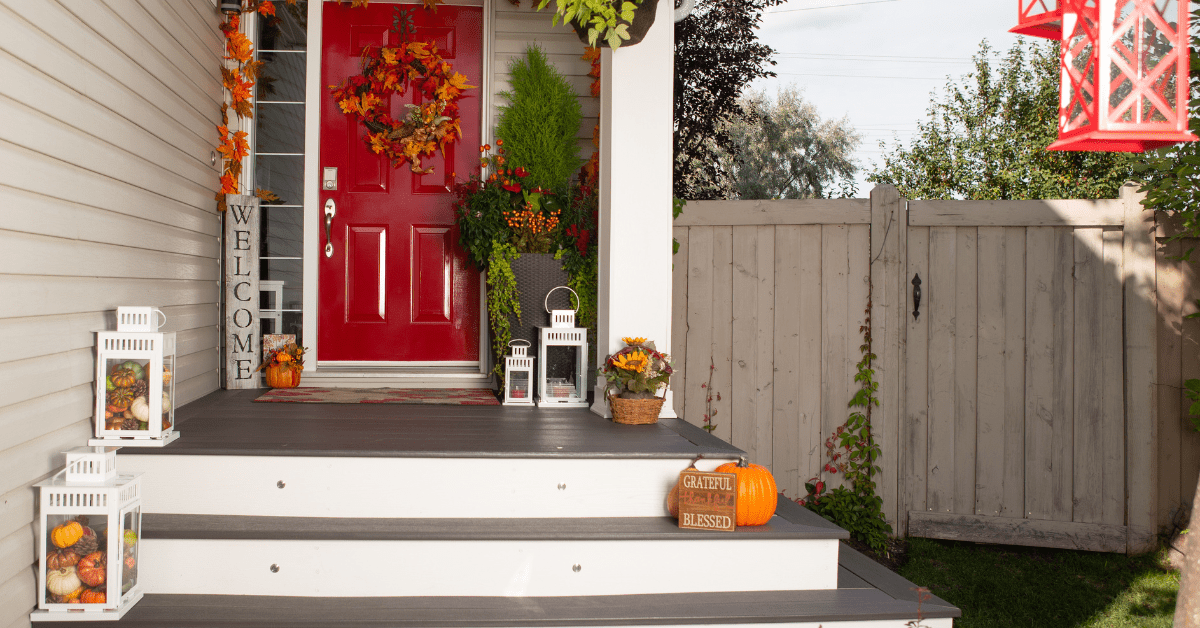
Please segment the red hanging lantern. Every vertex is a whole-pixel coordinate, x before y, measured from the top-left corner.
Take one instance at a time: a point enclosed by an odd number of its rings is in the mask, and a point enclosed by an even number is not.
[[[1055,150],[1139,152],[1197,138],[1188,131],[1188,20],[1187,3],[1171,0],[1061,0],[1062,40],[1059,139],[1047,148]]]
[[[1018,25],[1008,31],[1013,33],[1059,40],[1062,32],[1062,11],[1057,0],[1018,0]]]

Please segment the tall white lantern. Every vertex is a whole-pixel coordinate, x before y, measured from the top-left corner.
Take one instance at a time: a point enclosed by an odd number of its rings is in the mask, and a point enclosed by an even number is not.
[[[172,332],[157,332],[156,318],[148,322],[143,310],[159,312],[150,308],[118,308],[118,331],[97,332],[97,351],[95,417],[95,438],[89,440],[89,445],[164,446],[180,435],[174,428],[176,335]]]
[[[78,448],[67,453],[68,467],[51,479],[36,484],[40,494],[38,540],[38,580],[37,609],[30,614],[30,621],[76,621],[117,620],[143,596],[143,588],[138,578],[141,534],[141,474],[110,474],[115,467],[115,448]]]
[[[543,307],[550,316],[551,327],[539,327],[538,401],[538,407],[587,407],[586,392],[586,378],[588,363],[587,328],[575,328],[575,310],[550,310],[548,303],[550,294],[559,289],[569,290],[579,303],[578,295],[569,287],[559,286],[547,293]],[[547,366],[551,361],[551,350],[573,352],[572,371],[564,376],[547,377]]]
[[[533,370],[534,358],[528,355],[529,342],[522,339],[516,339],[509,343],[512,354],[505,357],[505,391],[503,405],[534,405],[533,394]]]

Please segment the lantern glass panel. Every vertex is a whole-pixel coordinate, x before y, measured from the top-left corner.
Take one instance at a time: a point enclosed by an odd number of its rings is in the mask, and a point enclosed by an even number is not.
[[[578,359],[580,348],[575,346],[564,346],[552,345],[546,347],[547,370],[546,375],[546,390],[542,392],[544,397],[553,398],[579,397],[579,375],[577,371]]]
[[[97,601],[95,593],[105,593],[105,600],[102,604],[108,605],[107,564],[103,557],[107,556],[108,516],[101,514],[51,514],[46,517],[45,529],[47,554],[43,559],[47,566],[45,599],[48,604],[67,604],[74,608],[83,608],[102,603]],[[77,523],[83,532],[82,536],[74,532],[72,522]],[[55,565],[60,565],[58,569],[50,569]],[[83,595],[91,591],[93,595]]]
[[[531,388],[531,372],[524,370],[514,370],[509,372],[508,382],[509,394],[509,398],[514,399],[529,399]]]
[[[140,505],[122,513],[122,523],[120,540],[121,546],[121,594],[124,598],[138,582],[139,549],[141,536],[141,514]]]

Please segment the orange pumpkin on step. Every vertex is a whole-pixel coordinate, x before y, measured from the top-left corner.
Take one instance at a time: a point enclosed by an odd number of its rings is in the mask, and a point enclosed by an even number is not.
[[[736,526],[752,526],[765,524],[770,520],[776,510],[778,495],[777,486],[769,470],[757,464],[750,464],[743,458],[737,463],[726,463],[716,468],[715,472],[734,473],[737,477],[737,505]]]

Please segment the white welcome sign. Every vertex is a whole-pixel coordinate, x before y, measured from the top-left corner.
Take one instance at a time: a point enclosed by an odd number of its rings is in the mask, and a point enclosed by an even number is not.
[[[225,335],[226,370],[225,383],[227,389],[259,388],[259,377],[257,373],[260,357],[258,349],[261,343],[257,337],[259,328],[259,278],[260,206],[259,199],[251,195],[227,195],[224,234]]]

